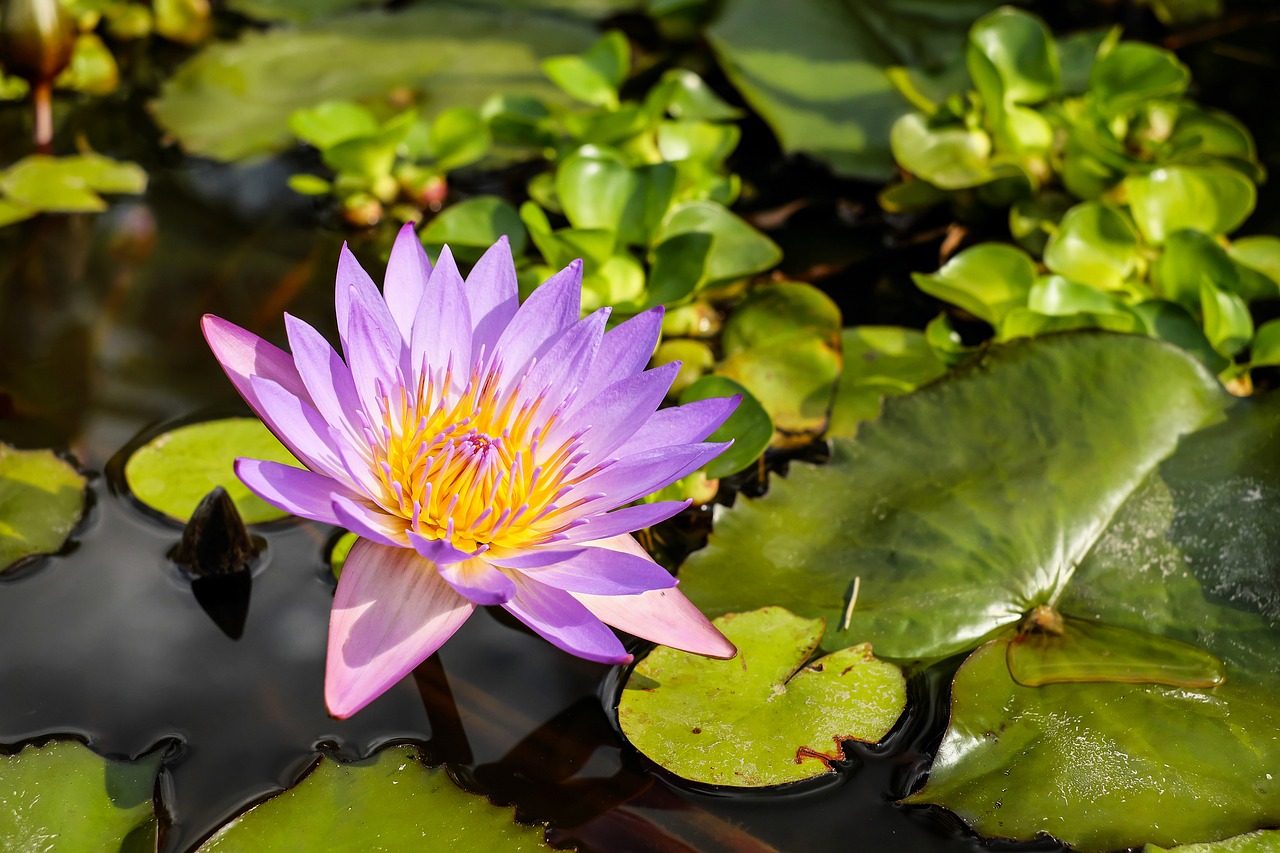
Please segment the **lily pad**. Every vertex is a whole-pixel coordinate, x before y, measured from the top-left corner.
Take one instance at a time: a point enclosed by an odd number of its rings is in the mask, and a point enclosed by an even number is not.
[[[1150,844],[1144,847],[1142,853],[1277,853],[1280,849],[1280,830],[1271,829],[1245,834],[1217,842],[1183,845],[1171,848],[1165,848]]]
[[[512,809],[493,806],[482,797],[461,790],[442,768],[428,768],[413,747],[395,746],[384,749],[371,759],[350,764],[322,758],[311,773],[293,788],[257,806],[224,826],[199,848],[202,853],[225,851],[366,850],[421,850],[425,842],[434,849],[468,849],[509,853],[550,850],[543,838],[543,828],[516,825]]]
[[[16,221],[38,212],[98,212],[106,209],[107,204],[98,193],[140,193],[146,188],[146,173],[136,164],[118,161],[96,154],[84,154],[59,157],[31,154],[0,173],[0,224]]]
[[[330,100],[355,100],[383,95],[396,87],[406,87],[419,94],[431,117],[451,106],[479,107],[494,91],[564,99],[543,76],[538,62],[549,55],[578,53],[592,43],[595,34],[590,19],[539,11],[516,3],[488,5],[438,2],[389,12],[369,11],[319,19],[296,27],[246,32],[236,41],[212,43],[175,72],[151,106],[162,127],[177,138],[188,152],[228,160],[267,154],[292,144],[287,118],[296,110]]]
[[[302,467],[259,420],[251,418],[229,418],[182,426],[162,434],[134,452],[125,464],[125,478],[133,495],[149,507],[185,523],[202,499],[217,486],[225,487],[245,523],[257,523],[281,519],[289,514],[265,502],[249,491],[234,474],[233,464],[237,456],[269,460]]]
[[[85,498],[85,479],[70,465],[47,450],[18,450],[0,442],[0,571],[4,571],[18,561],[32,555],[53,553],[59,550],[83,513]]]
[[[907,393],[945,374],[946,366],[930,346],[924,333],[907,328],[882,326],[864,326],[844,329],[842,333],[843,368],[832,409],[828,431],[831,436],[852,436],[861,422],[870,420],[879,414],[883,398]]]
[[[878,741],[886,735],[901,714],[906,702],[905,681],[899,668],[875,658],[868,643],[846,648],[809,663],[823,634],[823,620],[799,618],[783,608],[767,607],[754,612],[722,615],[713,622],[740,650],[736,659],[716,660],[660,646],[632,671],[618,704],[619,723],[626,737],[645,755],[678,776],[698,783],[739,787],[764,787],[794,782],[832,773],[831,762],[844,760],[843,740]]]
[[[127,843],[135,849],[154,848],[156,828],[153,793],[163,750],[157,750],[133,762],[102,758],[77,741],[55,741],[39,747],[29,746],[14,754],[0,756],[0,848],[7,850],[97,850],[122,849]]]

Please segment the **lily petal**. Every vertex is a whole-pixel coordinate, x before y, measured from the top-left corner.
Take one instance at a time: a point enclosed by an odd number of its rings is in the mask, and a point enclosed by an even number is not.
[[[362,302],[356,302],[351,306],[346,335],[346,353],[355,389],[363,403],[361,407],[376,430],[381,424],[385,405],[399,408],[400,400],[395,395],[404,384],[399,355],[399,332],[393,327],[389,330],[381,324]]]
[[[501,605],[510,600],[516,591],[515,583],[505,574],[479,558],[473,558],[437,567],[442,578],[456,591],[474,603],[481,605]]]
[[[333,509],[332,504],[335,495],[342,495],[352,500],[356,496],[334,479],[302,469],[276,462],[238,457],[234,464],[235,473],[250,490],[264,501],[294,515],[339,527],[341,523]]]
[[[741,400],[741,394],[723,398],[712,398],[658,410],[629,438],[615,450],[616,456],[623,457],[660,447],[683,444],[694,444],[705,440],[732,414]]]
[[[498,339],[519,308],[517,279],[508,239],[504,235],[482,255],[466,280],[466,291],[473,323],[473,351],[470,358],[473,364],[479,357],[479,351],[482,346],[491,354]]]
[[[446,245],[440,254],[420,303],[414,323],[410,349],[412,368],[417,371],[424,365],[438,369],[452,361],[456,375],[467,374],[473,365],[461,361],[470,355],[472,347],[470,310],[464,289],[463,280],[450,251]]]
[[[653,525],[672,517],[692,504],[691,498],[681,501],[663,501],[647,504],[638,504],[583,518],[582,522],[565,532],[565,538],[558,544],[589,543],[633,532]]]
[[[331,610],[325,682],[325,700],[330,713],[341,720],[351,716],[396,683],[439,648],[473,612],[475,606],[453,591],[439,576],[433,567],[409,549],[382,546],[362,539],[356,542],[346,560]]]
[[[377,287],[344,243],[339,258],[335,294],[337,326],[345,354],[350,358],[351,350],[347,337],[353,305],[359,303],[381,332],[381,336],[398,343],[392,355],[398,362],[406,351],[398,327]]]
[[[360,399],[356,393],[350,370],[334,348],[311,326],[287,313],[284,316],[286,330],[298,372],[318,412],[332,425],[340,427],[350,438],[363,439],[358,425],[352,422],[349,416],[360,408]]]
[[[615,635],[581,603],[568,593],[521,575],[515,578],[517,590],[515,596],[502,606],[536,633],[563,650],[585,659],[611,664],[629,663],[632,659]]]
[[[516,377],[524,374],[531,359],[540,358],[579,317],[580,309],[582,274],[582,260],[575,260],[567,267],[536,288],[520,308],[500,336],[494,350],[501,355],[505,376]]]
[[[589,547],[581,550],[578,554],[543,568],[526,570],[524,576],[569,592],[608,596],[630,596],[651,590],[672,588],[677,584],[676,578],[646,554],[638,555],[602,547]]]
[[[627,504],[687,475],[721,453],[730,443],[704,442],[698,444],[658,448],[623,458],[582,482],[579,486],[584,493],[597,493],[602,496],[585,502],[573,511],[578,518],[593,512],[600,512]]]
[[[648,371],[628,377],[612,384],[558,426],[551,443],[556,444],[558,437],[589,426],[582,438],[581,449],[598,457],[610,454],[636,432],[657,410],[680,369],[679,362],[671,362]]]
[[[641,638],[677,649],[714,658],[727,659],[736,656],[736,647],[676,588],[654,590],[631,596],[605,596],[574,593],[574,597],[605,623]],[[631,536],[620,536],[596,543],[600,546],[631,554],[646,553]]]
[[[341,481],[346,481],[346,472],[334,448],[338,442],[330,426],[308,402],[298,395],[294,395],[277,383],[258,375],[249,376],[249,385],[258,404],[259,415],[272,432],[298,460],[311,469]]]
[[[445,539],[429,539],[412,530],[408,530],[408,540],[417,553],[424,558],[439,566],[471,559],[483,551],[484,547],[480,551],[473,553],[458,549]]]
[[[579,400],[589,400],[613,383],[642,371],[648,363],[659,341],[664,310],[661,306],[641,313],[618,325],[604,335],[591,371],[581,385]]]
[[[388,515],[362,501],[353,500],[343,495],[335,495],[332,502],[333,511],[342,526],[361,537],[388,547],[407,548],[408,543],[405,520]]]
[[[528,386],[533,393],[542,393],[548,389],[558,400],[576,391],[595,361],[598,349],[611,309],[606,307],[598,310],[569,328],[539,360],[527,375]]]
[[[260,376],[277,384],[293,395],[310,402],[310,397],[290,355],[251,332],[212,314],[206,314],[202,319],[202,331],[214,355],[239,393],[261,418],[261,410],[249,380],[253,376]]]
[[[424,248],[415,231],[414,223],[405,223],[398,234],[391,250],[384,278],[383,293],[388,309],[404,340],[411,340],[413,322],[428,281],[432,273],[432,267]]]

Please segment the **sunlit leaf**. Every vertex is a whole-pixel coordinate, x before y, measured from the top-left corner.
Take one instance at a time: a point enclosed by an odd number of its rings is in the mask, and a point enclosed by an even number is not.
[[[526,230],[518,212],[504,200],[496,196],[476,196],[449,206],[428,222],[420,235],[422,241],[430,250],[433,257],[437,256],[443,245],[448,244],[455,255],[465,261],[475,261],[490,246],[503,236],[508,236],[513,256],[520,257],[525,253],[528,240]]]
[[[1105,290],[1116,289],[1135,272],[1143,251],[1138,235],[1126,217],[1117,208],[1098,202],[1084,202],[1068,210],[1062,218],[1044,250],[1044,262],[1049,269],[1067,278]]]
[[[1172,233],[1183,228],[1195,229],[1211,235],[1226,234],[1238,227],[1253,209],[1256,196],[1255,184],[1236,171],[1221,167],[1195,167],[1169,166],[1144,174],[1130,175],[1125,181],[1133,216],[1141,232],[1153,243],[1161,243]]]
[[[81,517],[85,501],[85,479],[70,465],[47,450],[18,450],[0,442],[0,573],[26,556],[57,552]]]
[[[1013,246],[999,243],[984,243],[967,249],[956,255],[934,274],[914,274],[913,279],[922,290],[939,299],[957,305],[980,319],[996,326],[1010,309],[1024,305],[1037,275],[1035,264],[1027,253]]]
[[[842,333],[842,372],[831,413],[828,435],[848,437],[853,435],[860,423],[878,415],[884,397],[901,395],[943,375],[947,367],[929,344],[924,334],[916,330],[887,326],[861,326],[844,329]]]

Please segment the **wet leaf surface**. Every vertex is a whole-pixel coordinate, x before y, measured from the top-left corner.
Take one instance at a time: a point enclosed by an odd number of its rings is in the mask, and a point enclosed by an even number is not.
[[[906,685],[899,668],[875,658],[869,645],[860,643],[809,662],[823,635],[822,619],[802,619],[782,608],[768,607],[753,612],[722,615],[714,623],[739,647],[736,659],[716,660],[663,647],[655,649],[633,669],[619,702],[619,722],[625,735],[642,753],[677,776],[699,783],[740,787],[765,787],[808,779],[832,772],[831,763],[844,759],[844,740],[875,742],[884,737],[902,713],[906,703]]]
[[[0,442],[0,573],[18,561],[32,555],[53,553],[59,550],[81,517],[85,502],[85,479],[70,465],[47,450],[18,450]]]

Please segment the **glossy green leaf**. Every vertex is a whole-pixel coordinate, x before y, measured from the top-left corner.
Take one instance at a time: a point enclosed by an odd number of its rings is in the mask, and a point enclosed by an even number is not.
[[[912,279],[925,292],[939,299],[956,305],[978,318],[996,326],[1011,308],[1024,305],[1038,274],[1034,261],[1021,249],[1003,243],[986,243],[968,248],[955,256],[934,274],[915,274]]]
[[[0,442],[0,573],[27,556],[57,552],[82,516],[85,499],[85,479],[70,465],[47,450],[18,450]]]
[[[490,147],[491,137],[487,125],[477,109],[467,106],[457,106],[442,111],[431,124],[429,138],[430,147],[436,167],[445,172],[479,161]]]
[[[1011,678],[1021,686],[1036,687],[1048,684],[1094,682],[1145,683],[1198,688],[1218,686],[1226,679],[1226,671],[1222,662],[1200,647],[1158,635],[1071,617],[1060,617],[1063,623],[1057,631],[1034,630],[1021,632],[1006,644],[1006,660]]]
[[[341,175],[348,175],[361,178],[385,201],[392,200],[376,189],[378,180],[387,181],[391,176],[398,150],[410,132],[417,118],[416,114],[411,111],[393,117],[371,134],[344,139],[324,149],[322,155],[325,164]],[[392,189],[385,194],[392,197],[399,192],[399,187],[392,180],[389,185]]]
[[[1058,224],[1075,203],[1074,199],[1066,193],[1051,190],[1041,192],[1033,196],[1015,201],[1009,212],[1009,225],[1011,234],[1019,245],[1034,255],[1043,255],[1050,236],[1056,232]]]
[[[679,397],[683,392],[711,370],[715,363],[715,356],[711,348],[706,342],[689,338],[671,338],[662,341],[654,352],[650,366],[655,367],[674,362],[679,362],[681,366],[668,392],[668,396]]]
[[[478,260],[479,256],[502,236],[508,237],[513,256],[518,258],[524,255],[528,240],[526,230],[518,212],[499,196],[476,196],[449,206],[428,222],[419,236],[433,256],[437,256],[442,246],[447,243],[456,256],[465,262]]]
[[[657,244],[652,251],[651,272],[649,278],[649,306],[672,305],[683,300],[691,294],[706,277],[706,267],[713,241],[711,234],[696,232],[689,232],[673,236]]]
[[[656,246],[678,235],[692,233],[707,234],[712,238],[699,288],[728,283],[765,271],[775,266],[781,260],[782,252],[773,241],[720,204],[708,201],[682,203],[673,208],[656,233],[653,241]]]
[[[1061,72],[1061,88],[1064,94],[1073,95],[1083,94],[1087,90],[1094,63],[1105,45],[1109,51],[1119,39],[1119,27],[1079,31],[1059,36],[1055,41]]]
[[[767,121],[788,153],[808,153],[844,176],[883,180],[894,173],[888,133],[896,120],[910,110],[910,104],[897,92],[886,71],[891,66],[932,67],[960,54],[970,22],[999,4],[990,0],[863,0],[854,4],[830,0],[797,0],[788,4],[785,15],[779,15],[774,0],[729,0],[706,33],[724,69],[749,104]]]
[[[989,162],[992,144],[990,138],[985,132],[960,125],[932,126],[922,113],[908,113],[895,121],[890,134],[890,142],[895,159],[906,171],[941,189],[954,190],[974,187],[993,181],[996,175]]]
[[[863,326],[844,329],[842,333],[843,368],[831,413],[828,436],[851,437],[861,422],[878,416],[884,397],[901,395],[942,376],[946,370],[946,364],[940,359],[921,332],[906,328],[885,326]]]
[[[988,350],[986,355],[908,396],[887,400],[880,418],[862,425],[854,442],[834,438],[832,460],[824,466],[793,464],[787,478],[772,481],[768,495],[720,513],[707,548],[692,555],[681,570],[681,589],[706,612],[715,614],[777,603],[805,616],[827,618],[829,647],[857,638],[872,642],[880,655],[897,660],[936,660],[976,646],[986,635],[1019,621],[1032,606],[1053,601],[1071,581],[1074,568],[1101,537],[1117,507],[1175,447],[1179,436],[1219,418],[1227,398],[1215,379],[1188,354],[1150,339],[1097,332],[1018,341]],[[861,593],[846,631],[839,630],[853,576],[861,576]]]
[[[415,747],[393,746],[381,750],[371,759],[349,763],[322,758],[313,770],[293,788],[258,805],[222,827],[198,849],[203,853],[225,853],[248,850],[270,853],[301,850],[421,850],[425,839],[441,849],[471,849],[503,853],[550,850],[543,838],[543,828],[517,825],[512,809],[492,806],[484,797],[464,791],[453,782],[443,768],[427,768]]]
[[[1190,80],[1190,73],[1172,52],[1139,41],[1122,41],[1094,63],[1089,83],[1089,91],[1104,110],[1111,114],[1125,112],[1149,100],[1178,96],[1184,92]]]
[[[355,533],[346,532],[341,535],[333,545],[328,554],[328,561],[335,579],[339,578],[348,556],[358,538]]]
[[[667,112],[675,118],[702,121],[730,121],[742,118],[743,112],[725,102],[694,72],[681,68],[674,68],[664,73],[662,80],[670,88],[665,105]]]
[[[1131,309],[1141,319],[1146,334],[1172,343],[1192,353],[1214,373],[1218,373],[1228,366],[1228,359],[1216,352],[1206,337],[1200,322],[1183,306],[1166,300],[1143,301]]]
[[[556,91],[542,76],[538,58],[586,49],[593,37],[593,26],[583,18],[532,9],[444,2],[389,11],[367,11],[320,19],[296,27],[245,31],[236,41],[211,43],[167,80],[151,109],[164,129],[175,136],[188,152],[228,160],[270,153],[291,143],[286,121],[293,111],[329,100],[375,98],[401,86],[416,91],[432,116],[453,105],[478,106],[497,90],[524,95],[555,95]]]
[[[58,157],[32,155],[24,158],[0,174],[0,193],[19,205],[42,211],[63,212],[94,212],[106,209],[106,203],[98,193],[140,193],[146,188],[146,173],[135,164],[117,161],[95,154]]]
[[[677,776],[699,783],[737,787],[764,787],[798,781],[832,773],[831,762],[844,759],[843,740],[879,741],[889,731],[906,705],[905,681],[898,668],[875,658],[868,644],[846,648],[809,663],[823,635],[823,620],[800,618],[780,607],[767,607],[757,611],[723,615],[714,622],[738,648],[738,657],[724,662],[664,647],[653,650],[630,674],[619,701],[618,716],[624,735],[646,756]]]
[[[1143,848],[1142,853],[1277,853],[1280,849],[1280,830],[1263,830],[1237,836],[1220,841],[1183,845],[1167,848],[1149,844]]]
[[[1162,252],[1152,267],[1152,280],[1161,295],[1194,311],[1200,308],[1201,286],[1206,281],[1225,291],[1239,293],[1243,288],[1238,268],[1223,248],[1213,237],[1197,230],[1183,229],[1169,234]]]
[[[724,359],[717,368],[717,373],[729,377],[748,389],[769,413],[776,429],[774,444],[780,447],[806,443],[825,429],[842,365],[840,352],[818,336],[798,335],[781,339],[769,340],[738,352]]]
[[[1118,289],[1135,271],[1141,257],[1142,248],[1138,234],[1125,216],[1116,208],[1100,202],[1083,202],[1065,213],[1044,251],[1044,263],[1050,270],[1067,278],[1105,290]]]
[[[712,374],[700,377],[679,395],[681,404],[712,398],[742,395],[737,407],[727,420],[708,437],[708,441],[718,442],[733,440],[733,445],[706,465],[704,470],[707,477],[713,479],[725,477],[745,469],[764,453],[774,436],[774,425],[768,413],[762,405],[744,386],[724,376]]]
[[[1256,366],[1269,366],[1280,365],[1280,320],[1272,320],[1259,327],[1252,343],[1250,363]]]
[[[1204,282],[1201,287],[1201,307],[1206,337],[1217,352],[1227,357],[1233,356],[1247,346],[1254,333],[1253,321],[1247,305],[1239,296],[1222,290],[1209,282]]]
[[[618,91],[630,70],[630,48],[626,37],[617,30],[608,33],[580,55],[550,57],[542,62],[543,72],[559,87],[578,100],[597,106],[617,106]]]
[[[612,149],[596,146],[584,146],[566,157],[556,170],[556,194],[567,218],[575,228],[601,228],[618,230],[627,204],[638,185],[638,178],[620,154]]]
[[[1088,285],[1073,281],[1059,275],[1041,276],[1028,294],[1027,308],[1035,312],[1050,316],[1066,316],[1076,314],[1108,314],[1129,317],[1131,313],[1127,306],[1115,296]]]
[[[1261,276],[1266,281],[1241,294],[1249,298],[1280,298],[1280,238],[1267,235],[1261,235],[1241,238],[1232,242],[1227,249],[1228,254],[1240,266]]]
[[[1056,92],[1059,86],[1060,74],[1057,52],[1047,26],[1038,17],[1010,7],[1004,7],[986,15],[974,23],[969,32],[967,63],[974,84],[991,110],[999,110],[1005,103],[1034,104],[1044,100]]]
[[[138,449],[127,459],[124,474],[132,494],[147,506],[180,521],[186,521],[197,505],[214,487],[221,486],[227,491],[244,521],[249,524],[285,518],[288,514],[268,504],[249,491],[234,474],[233,463],[237,457],[264,459],[302,467],[259,420],[251,418],[229,418],[182,426],[164,433]]]
[[[77,741],[54,741],[39,747],[28,746],[11,755],[0,755],[0,848],[16,851],[66,850],[71,851],[142,849],[155,846],[156,824],[153,795],[163,750],[157,750],[135,761],[105,760]]]
[[[1233,170],[1221,167],[1195,167],[1171,166],[1157,169],[1147,174],[1131,174],[1125,181],[1133,217],[1143,235],[1152,243],[1163,243],[1170,234],[1182,228],[1195,229],[1211,235],[1227,234],[1240,225],[1254,208],[1256,190],[1252,181]]]
[[[379,121],[368,108],[349,101],[334,100],[323,102],[312,107],[297,110],[289,118],[289,130],[301,140],[321,150],[326,149],[344,141],[374,134],[379,130]]]
[[[764,344],[794,337],[816,337],[833,345],[840,335],[841,315],[839,308],[831,298],[814,286],[799,282],[772,282],[749,289],[725,322],[721,338],[722,351],[727,356]]]

